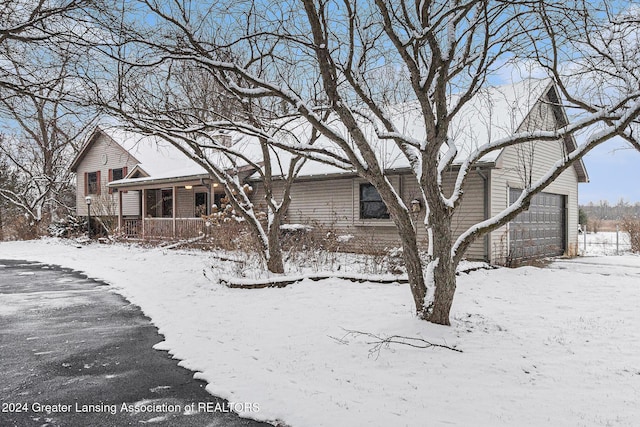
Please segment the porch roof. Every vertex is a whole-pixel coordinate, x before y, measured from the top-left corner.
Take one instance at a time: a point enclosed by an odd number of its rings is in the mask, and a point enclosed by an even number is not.
[[[173,177],[155,177],[127,178],[110,182],[106,187],[118,189],[129,189],[133,190],[138,189],[158,188],[170,184],[170,186],[175,185],[207,185],[213,181],[210,176],[210,174],[203,174],[189,175]],[[204,181],[208,179],[208,183]]]

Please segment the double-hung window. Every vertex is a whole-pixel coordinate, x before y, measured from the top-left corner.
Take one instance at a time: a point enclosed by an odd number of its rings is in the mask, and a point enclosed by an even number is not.
[[[109,182],[120,180],[124,178],[127,174],[127,168],[126,166],[122,168],[109,169]],[[111,193],[118,190],[113,188],[109,188],[109,193]]]
[[[359,188],[360,202],[360,219],[389,219],[390,217],[389,212],[380,195],[373,185],[368,183],[362,183]]]
[[[100,170],[95,172],[86,172],[84,178],[85,176],[85,195],[100,195]]]

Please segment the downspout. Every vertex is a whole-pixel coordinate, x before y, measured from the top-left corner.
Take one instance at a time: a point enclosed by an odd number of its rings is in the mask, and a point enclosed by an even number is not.
[[[124,224],[123,221],[123,198],[122,191],[118,190],[118,229],[120,233],[122,233]]]
[[[177,214],[177,186],[173,184],[172,189],[172,236],[174,239],[177,238],[177,220],[176,222]]]
[[[483,208],[484,210],[483,215],[483,219],[486,220],[489,218],[489,185],[488,176],[483,172],[479,166],[475,168],[477,173],[483,180],[483,193],[484,191],[483,200],[484,204]],[[485,262],[490,262],[489,251],[489,234],[487,234],[483,237],[484,243],[484,258]]]

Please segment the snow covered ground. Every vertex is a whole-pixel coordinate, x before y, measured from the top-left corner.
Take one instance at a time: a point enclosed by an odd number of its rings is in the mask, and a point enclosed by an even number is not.
[[[633,426],[640,421],[640,256],[594,257],[555,262],[545,269],[531,267],[475,271],[459,277],[451,327],[434,326],[415,319],[408,285],[358,283],[342,280],[304,281],[288,287],[250,290],[225,288],[214,280],[211,265],[223,262],[203,252],[139,248],[133,246],[92,244],[78,247],[70,241],[50,240],[0,243],[0,259],[23,259],[52,263],[79,270],[109,283],[150,316],[166,339],[157,347],[169,350],[184,366],[197,372],[196,376],[207,380],[209,392],[236,402],[258,403],[260,412],[247,411],[244,415],[261,420],[280,420],[291,426],[539,426],[560,425],[583,426]],[[388,335],[410,336],[456,347],[464,353],[439,348],[423,349],[395,345],[371,356],[370,337],[345,337],[345,329]]]

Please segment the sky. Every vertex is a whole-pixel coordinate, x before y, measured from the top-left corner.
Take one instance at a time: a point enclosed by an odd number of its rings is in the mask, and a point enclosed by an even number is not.
[[[615,204],[622,198],[631,203],[640,202],[640,152],[625,147],[624,142],[618,139],[609,141],[595,148],[585,156],[584,160],[590,180],[589,183],[579,185],[579,204],[585,204],[606,200],[611,204]]]

